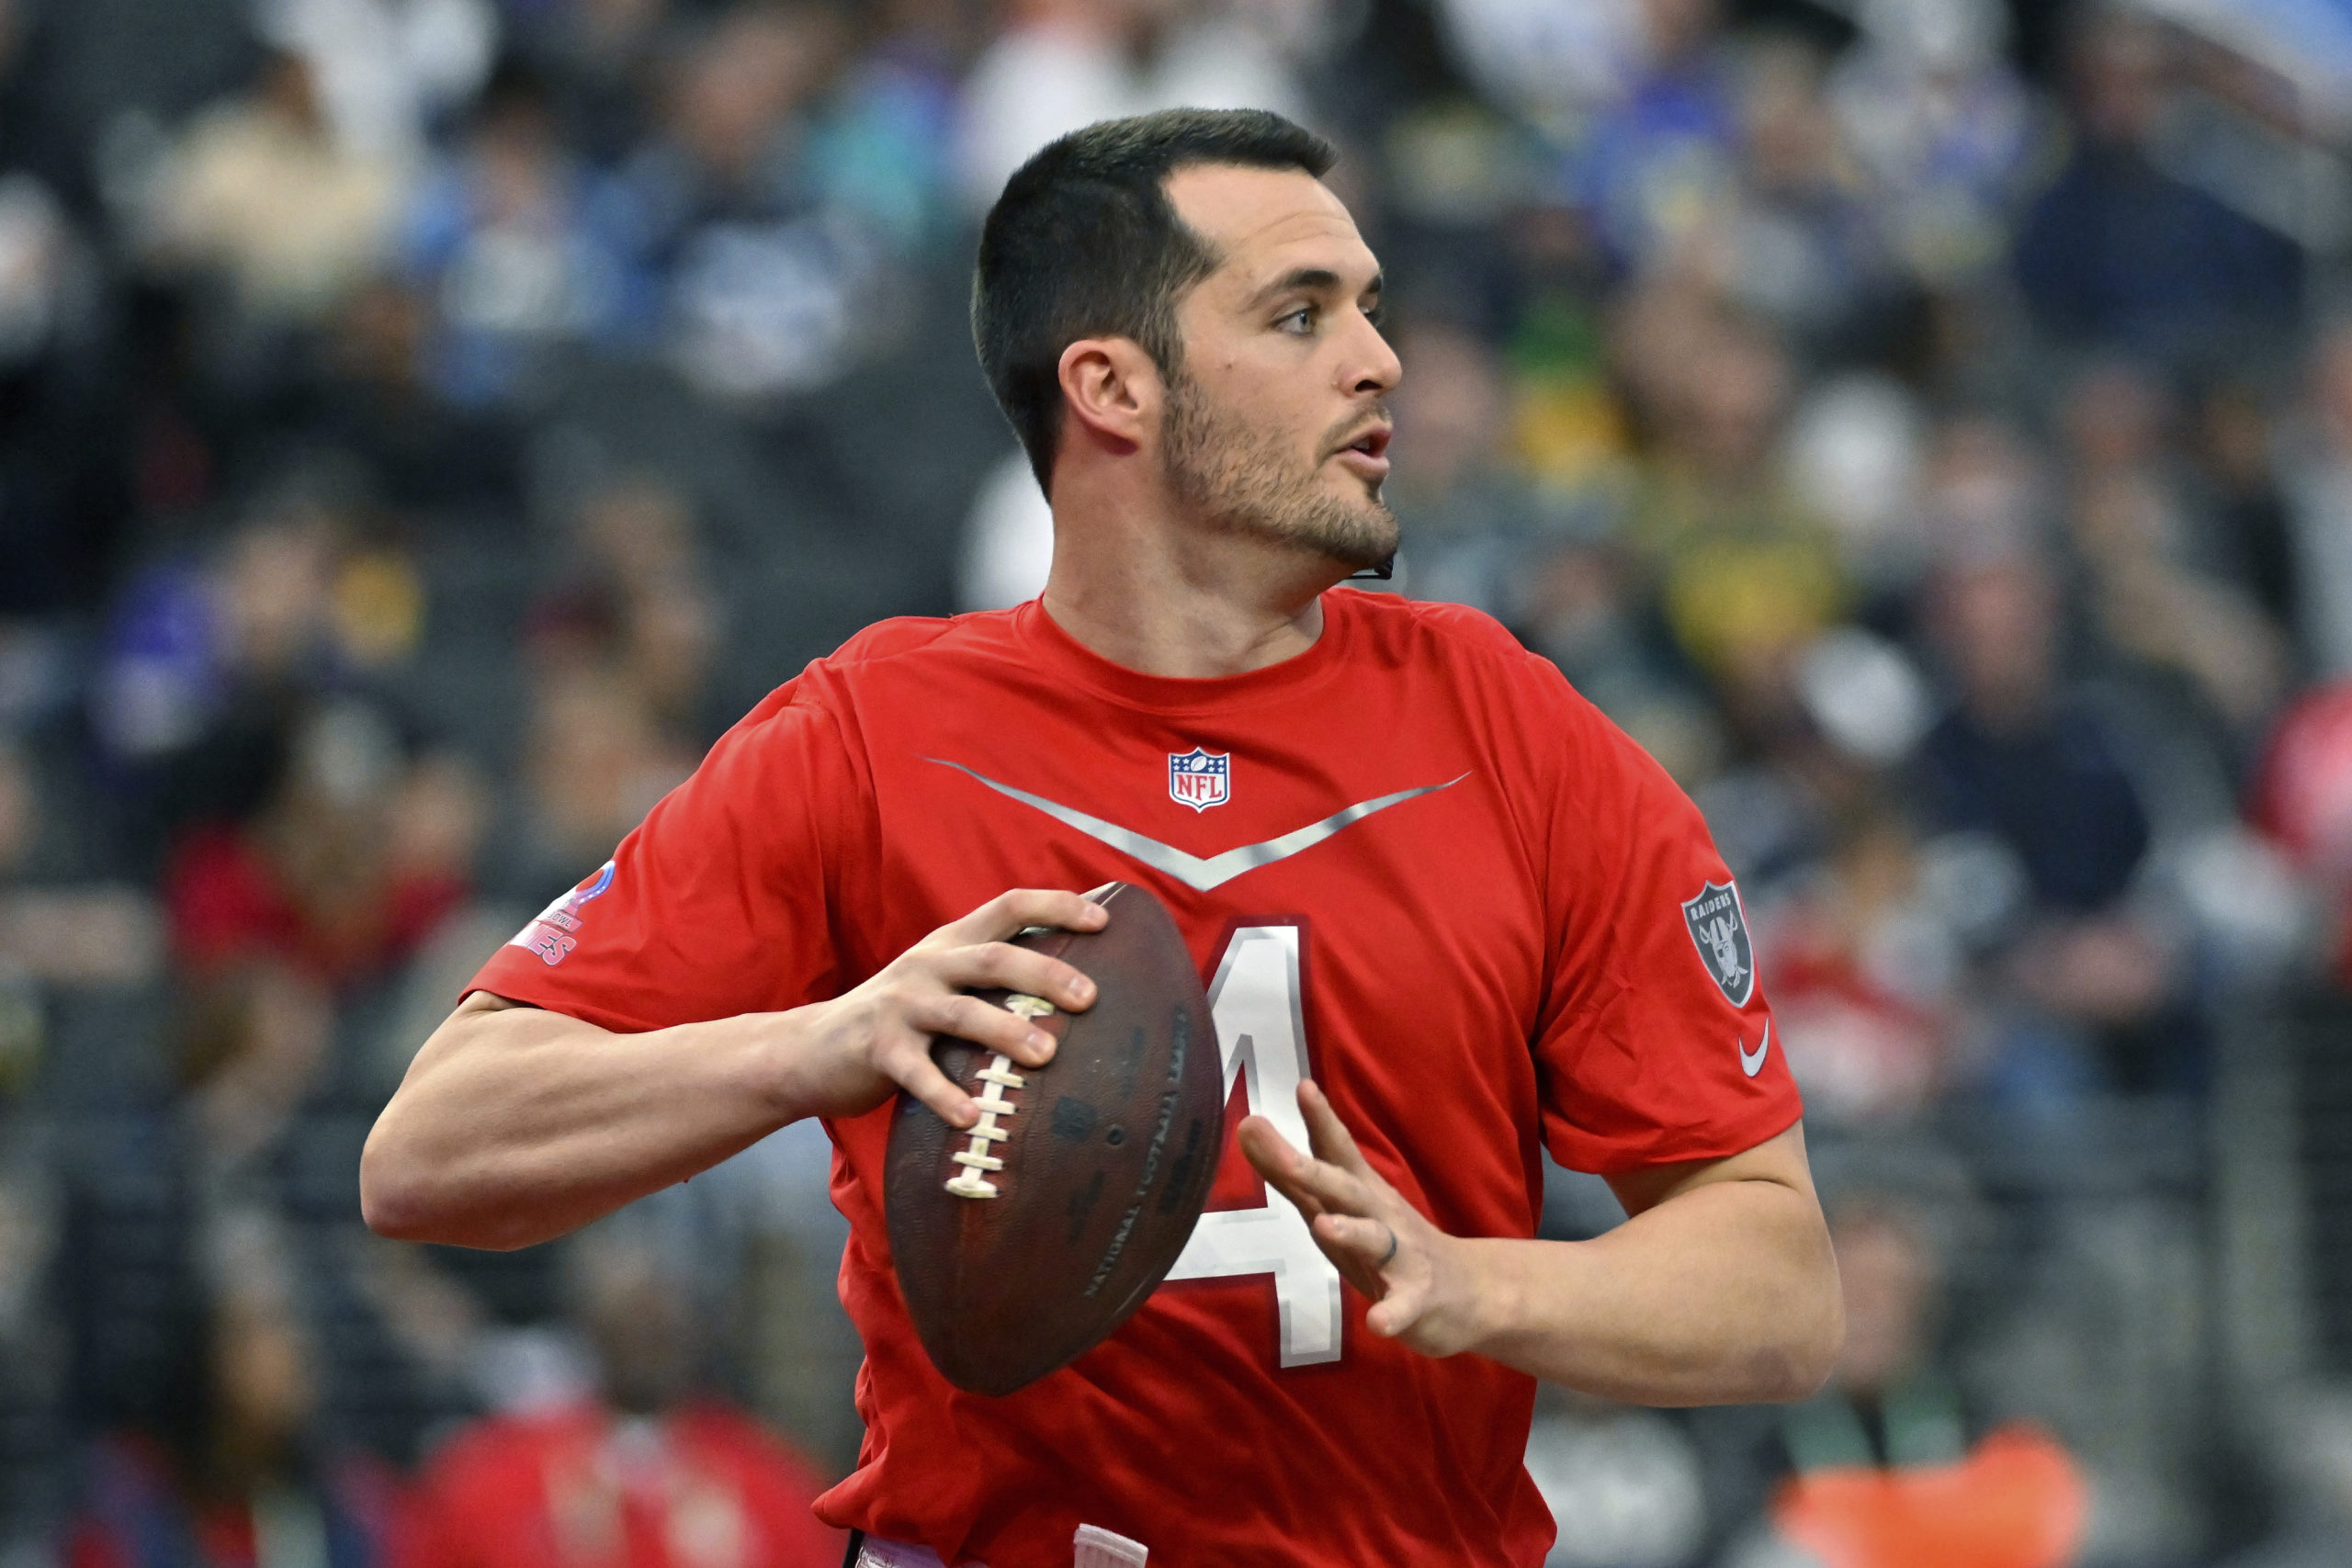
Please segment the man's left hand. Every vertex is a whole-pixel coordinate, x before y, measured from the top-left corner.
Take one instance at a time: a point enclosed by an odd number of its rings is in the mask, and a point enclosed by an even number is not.
[[[1259,1174],[1306,1216],[1315,1241],[1350,1283],[1373,1302],[1365,1321],[1373,1332],[1430,1356],[1449,1356],[1469,1348],[1477,1339],[1480,1294],[1474,1284],[1470,1245],[1438,1229],[1371,1168],[1318,1087],[1310,1080],[1301,1084],[1297,1099],[1309,1135],[1310,1152],[1298,1151],[1262,1115],[1247,1118],[1238,1133],[1240,1147]]]

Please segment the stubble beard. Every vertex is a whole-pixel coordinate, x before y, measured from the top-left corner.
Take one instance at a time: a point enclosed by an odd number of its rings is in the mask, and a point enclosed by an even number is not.
[[[1320,465],[1303,470],[1281,433],[1257,429],[1222,408],[1180,370],[1168,380],[1163,450],[1166,477],[1174,495],[1218,528],[1329,556],[1357,570],[1380,566],[1394,557],[1398,542],[1397,518],[1375,492],[1356,502],[1333,492],[1319,480]],[[1317,441],[1322,452],[1363,423],[1360,414]]]

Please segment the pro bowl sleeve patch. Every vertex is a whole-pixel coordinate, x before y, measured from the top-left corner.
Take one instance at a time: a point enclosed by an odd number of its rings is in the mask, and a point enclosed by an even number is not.
[[[1697,896],[1680,904],[1687,929],[1707,971],[1733,1008],[1745,1008],[1753,995],[1756,978],[1750,938],[1735,883],[1706,883]]]
[[[536,953],[549,966],[557,965],[572,951],[582,923],[580,911],[588,903],[602,896],[612,885],[616,863],[608,860],[593,877],[556,899],[507,943]]]

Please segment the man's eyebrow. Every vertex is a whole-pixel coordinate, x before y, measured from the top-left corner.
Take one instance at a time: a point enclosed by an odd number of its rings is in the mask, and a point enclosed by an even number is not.
[[[1343,281],[1338,274],[1327,268],[1307,267],[1295,269],[1280,276],[1260,288],[1250,299],[1250,307],[1254,308],[1287,293],[1329,293],[1343,288]],[[1384,293],[1385,273],[1376,273],[1364,291],[1374,295]]]

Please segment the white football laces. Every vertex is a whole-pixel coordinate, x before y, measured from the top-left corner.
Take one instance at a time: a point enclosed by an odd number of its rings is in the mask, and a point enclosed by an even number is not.
[[[986,1174],[1004,1169],[1003,1158],[990,1152],[990,1145],[1008,1141],[1011,1134],[998,1125],[998,1118],[1016,1115],[1018,1107],[1004,1098],[1004,1090],[1024,1089],[1026,1078],[1013,1069],[1010,1057],[1000,1052],[991,1052],[988,1066],[976,1076],[986,1087],[976,1101],[982,1114],[967,1134],[967,1147],[949,1156],[964,1169],[943,1184],[947,1192],[965,1199],[984,1200],[998,1198],[1000,1190]],[[1033,1020],[1051,1015],[1055,1010],[1049,1002],[1034,996],[1017,993],[1008,996],[1002,1006],[1015,1015]]]

